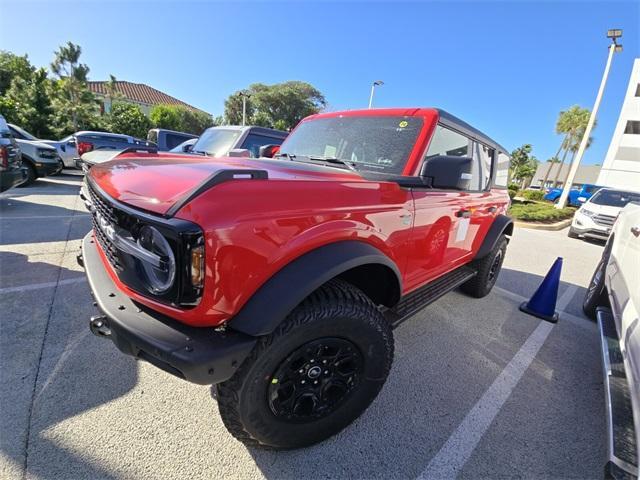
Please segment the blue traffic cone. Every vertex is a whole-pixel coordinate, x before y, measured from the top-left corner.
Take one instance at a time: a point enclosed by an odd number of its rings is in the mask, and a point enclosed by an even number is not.
[[[558,257],[540,285],[528,302],[523,302],[519,307],[521,311],[553,323],[558,322],[558,313],[555,309],[556,304],[563,258]]]

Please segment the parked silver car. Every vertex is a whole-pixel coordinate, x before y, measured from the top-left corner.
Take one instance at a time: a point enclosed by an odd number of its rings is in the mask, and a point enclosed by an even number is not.
[[[640,456],[640,203],[629,202],[621,211],[614,225],[600,261],[593,276],[583,303],[583,311],[592,318],[597,318],[601,339],[608,431],[608,461],[605,471],[605,478],[625,479],[638,478],[638,460]]]
[[[58,156],[63,160],[64,167],[69,168],[75,168],[75,158],[77,158],[75,139],[70,135],[58,141],[39,139],[30,133],[18,126],[13,124],[8,124],[10,130],[14,138],[17,140],[36,141],[50,146],[56,149]]]

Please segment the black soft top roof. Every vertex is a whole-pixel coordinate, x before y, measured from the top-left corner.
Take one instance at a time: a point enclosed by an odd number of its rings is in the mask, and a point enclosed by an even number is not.
[[[503,152],[505,154],[509,155],[509,151],[505,148],[483,133],[457,117],[441,109],[435,109],[437,110],[442,124],[457,130],[466,135],[478,141]]]

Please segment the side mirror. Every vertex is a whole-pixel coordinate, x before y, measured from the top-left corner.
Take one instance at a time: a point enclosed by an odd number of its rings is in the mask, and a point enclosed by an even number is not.
[[[472,179],[472,158],[468,157],[438,155],[426,160],[421,170],[420,175],[432,188],[445,189],[468,190]]]
[[[227,156],[230,157],[250,157],[250,150],[246,149],[239,148],[237,149],[233,149],[228,152]]]
[[[184,153],[188,153],[192,151],[193,149],[193,144],[188,144],[183,146],[182,150]]]
[[[266,145],[264,145],[259,148],[259,157],[264,158],[272,158],[278,153],[280,149],[280,145],[270,144]]]

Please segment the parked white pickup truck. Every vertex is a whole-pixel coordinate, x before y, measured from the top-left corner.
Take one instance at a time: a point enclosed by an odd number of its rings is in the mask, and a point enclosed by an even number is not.
[[[603,256],[594,273],[583,303],[583,311],[592,318],[597,318],[601,338],[608,427],[608,461],[605,472],[606,478],[638,478],[638,460],[640,451],[640,203],[630,202],[620,213],[612,228],[611,235],[604,249]]]

